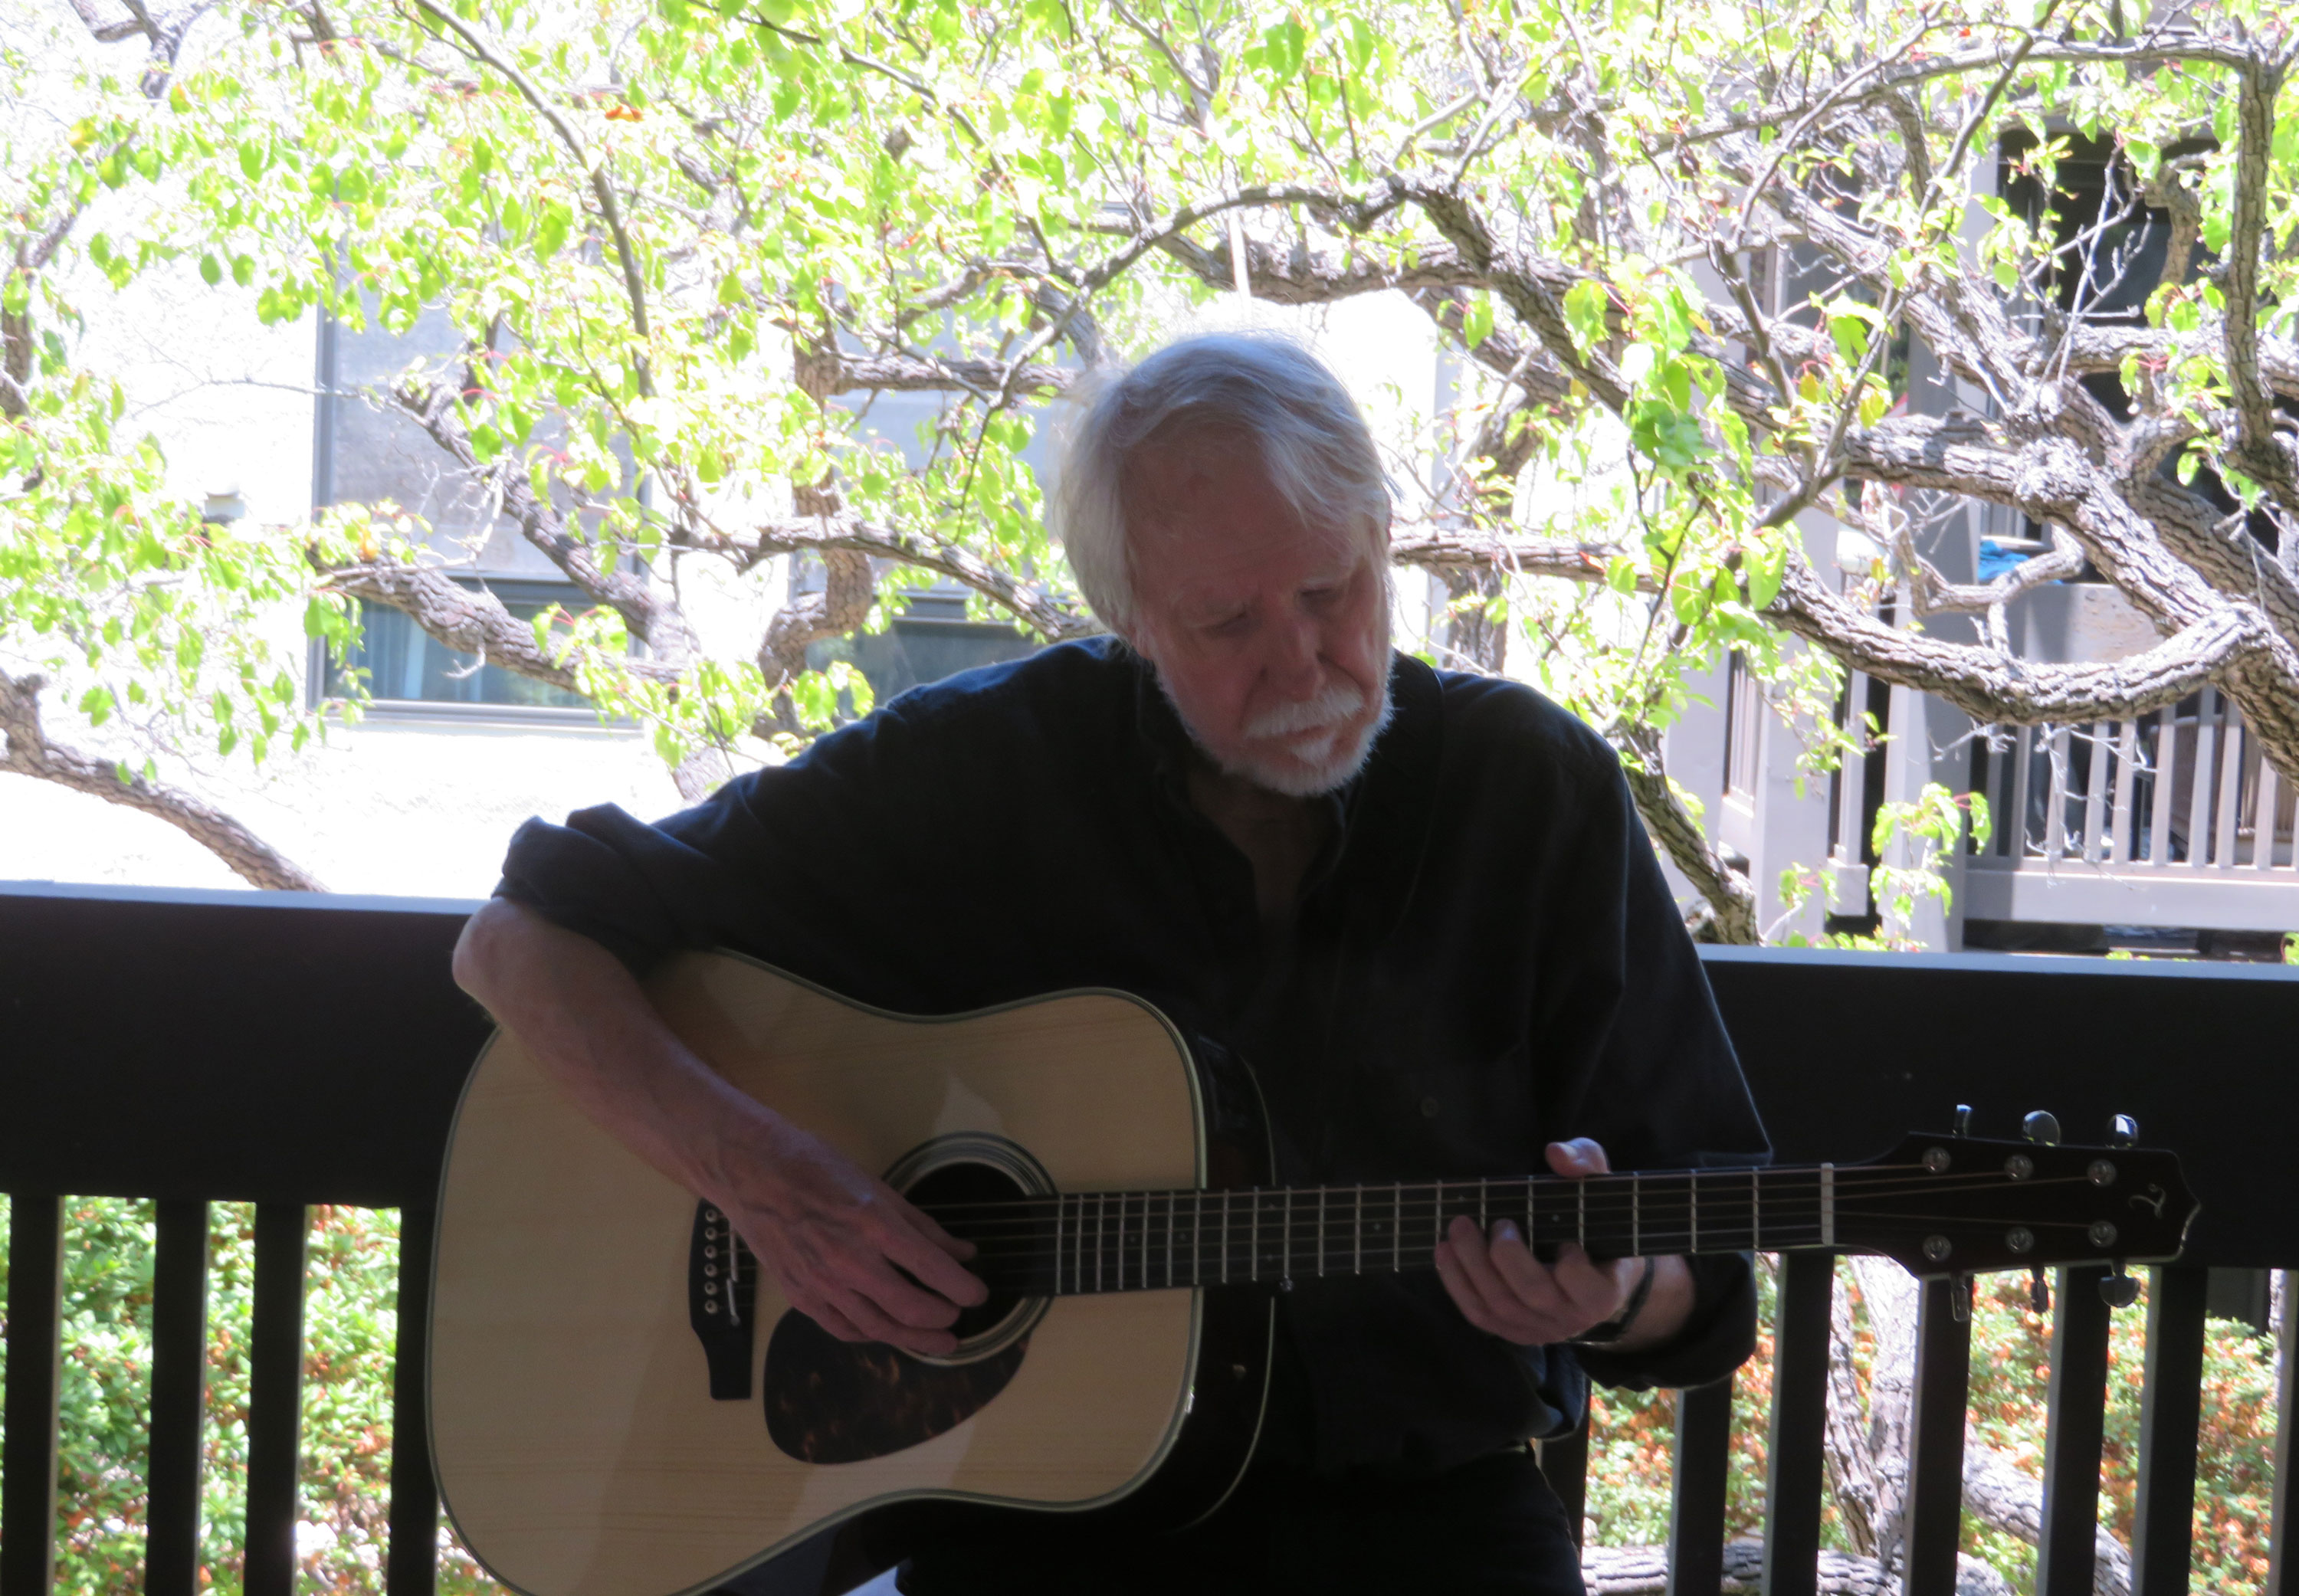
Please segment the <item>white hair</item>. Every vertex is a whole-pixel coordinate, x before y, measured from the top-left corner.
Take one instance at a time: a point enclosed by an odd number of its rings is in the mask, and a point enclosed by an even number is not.
[[[1125,489],[1129,468],[1145,444],[1201,428],[1224,444],[1251,447],[1279,492],[1305,521],[1338,526],[1363,538],[1377,555],[1384,546],[1392,502],[1370,430],[1340,379],[1309,351],[1285,338],[1265,335],[1212,334],[1173,343],[1131,368],[1098,373],[1071,396],[1083,407],[1060,442],[1050,517],[1085,599],[1102,623],[1125,636],[1137,618]]]

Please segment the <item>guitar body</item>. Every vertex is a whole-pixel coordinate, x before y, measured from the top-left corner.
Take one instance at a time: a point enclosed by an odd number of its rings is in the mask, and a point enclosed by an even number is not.
[[[1217,1506],[1250,1458],[1266,1386],[1273,1311],[1266,1294],[1175,1289],[1034,1298],[934,1363],[823,1336],[758,1278],[741,1339],[707,1356],[701,1329],[721,1330],[718,1265],[735,1258],[691,1195],[629,1154],[567,1103],[510,1037],[499,1033],[473,1070],[452,1134],[439,1207],[428,1387],[435,1463],[445,1503],[462,1540],[498,1579],[534,1596],[663,1596],[701,1591],[810,1541],[812,1567],[837,1527],[842,1575],[861,1577],[902,1556],[902,1539],[940,1513],[1098,1515],[1175,1528]],[[1241,1187],[1267,1180],[1267,1141],[1249,1082],[1207,1078],[1166,1020],[1137,998],[1075,992],[954,1019],[918,1020],[868,1010],[735,955],[676,956],[648,982],[652,997],[685,1041],[731,1082],[907,1190],[956,1164],[997,1169],[1027,1191]]]

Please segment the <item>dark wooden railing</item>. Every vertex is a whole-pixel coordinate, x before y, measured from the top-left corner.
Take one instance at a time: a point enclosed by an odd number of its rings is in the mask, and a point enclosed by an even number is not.
[[[303,896],[0,888],[0,1185],[12,1203],[4,1456],[0,1456],[0,1596],[46,1596],[53,1581],[62,1198],[111,1195],[156,1200],[146,1596],[196,1592],[209,1203],[258,1205],[245,1548],[247,1596],[292,1596],[305,1211],[314,1203],[401,1210],[402,1265],[386,1587],[397,1596],[434,1589],[439,1507],[423,1436],[422,1376],[433,1200],[452,1106],[487,1023],[447,980],[447,957],[465,905]],[[2134,1114],[2147,1143],[2178,1149],[2204,1206],[2187,1257],[2152,1278],[2133,1567],[2137,1596],[2187,1591],[2207,1269],[2299,1266],[2299,1162],[2285,1146],[2296,1092],[2287,1053],[2299,1034],[2299,972],[2218,965],[1718,949],[1708,971],[1782,1161],[1856,1161],[1911,1129],[1946,1129],[1955,1104],[1975,1104],[1977,1134],[2012,1135],[2028,1109],[2052,1109],[2072,1140],[2104,1139],[2113,1113]],[[1792,1253],[1780,1273],[1762,1588],[1773,1596],[1815,1592],[1832,1259]],[[2088,1269],[2058,1278],[2038,1596],[2075,1596],[2092,1588],[2110,1313]],[[1910,1596],[1950,1596],[1955,1580],[1970,1326],[1952,1284],[1937,1283],[1922,1295],[1906,1548]],[[1717,1592],[1723,1579],[1730,1388],[1722,1384],[1680,1398],[1669,1588],[1679,1596]],[[2279,1432],[2270,1596],[2299,1596],[2286,1569],[2287,1428]],[[1581,1450],[1552,1443],[1544,1461],[1568,1499],[1581,1493]],[[2288,1318],[2280,1410],[2291,1410]]]

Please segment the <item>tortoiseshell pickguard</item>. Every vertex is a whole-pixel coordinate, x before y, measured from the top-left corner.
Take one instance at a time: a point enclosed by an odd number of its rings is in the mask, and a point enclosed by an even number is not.
[[[1028,1345],[1028,1335],[979,1360],[956,1366],[924,1362],[883,1343],[842,1343],[795,1309],[784,1313],[771,1337],[765,1361],[764,1402],[768,1436],[785,1455],[812,1464],[850,1463],[891,1455],[948,1432],[985,1406],[1001,1392],[1017,1371]]]

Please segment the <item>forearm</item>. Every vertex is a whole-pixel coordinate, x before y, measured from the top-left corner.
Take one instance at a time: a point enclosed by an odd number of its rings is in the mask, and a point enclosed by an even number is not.
[[[731,1137],[756,1143],[770,1139],[779,1123],[770,1111],[725,1082],[677,1038],[624,965],[601,946],[512,901],[494,898],[468,922],[454,954],[454,979],[515,1037],[554,1084],[584,1112],[660,1172],[691,1189],[710,1194],[726,1183],[726,1149]]]

